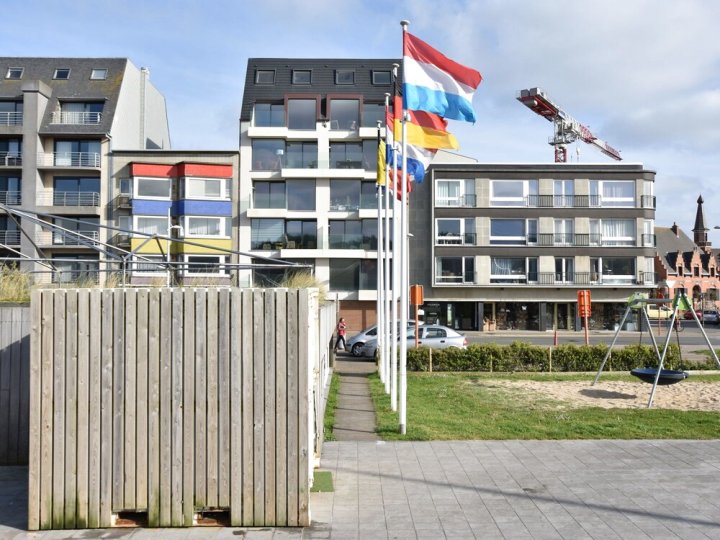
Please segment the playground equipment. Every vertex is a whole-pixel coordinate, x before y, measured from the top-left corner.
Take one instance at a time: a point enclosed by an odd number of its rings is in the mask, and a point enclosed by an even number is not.
[[[666,304],[672,302],[672,313],[668,321],[668,329],[664,342],[662,352],[659,351],[653,332],[649,332],[654,350],[658,359],[658,368],[634,368],[630,373],[645,382],[653,384],[648,403],[646,408],[651,408],[657,386],[673,384],[680,382],[689,376],[683,371],[662,369],[673,329],[675,329],[679,346],[679,338],[676,325],[679,310],[689,310],[702,334],[714,360],[720,368],[720,361],[697,315],[685,293],[681,291],[673,299],[665,298],[648,298],[641,293],[635,293],[628,299],[627,306],[622,319],[618,326],[611,344],[601,364],[597,374],[591,386],[596,384],[618,338],[620,330],[632,311],[638,311],[648,329],[651,329],[650,320],[645,307],[649,304]]]

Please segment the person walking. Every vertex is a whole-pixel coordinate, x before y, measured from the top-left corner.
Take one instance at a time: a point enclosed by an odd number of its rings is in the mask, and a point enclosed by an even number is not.
[[[338,352],[338,347],[342,342],[342,349],[344,352],[346,345],[345,339],[346,329],[346,324],[344,318],[341,317],[336,327],[337,337],[335,345],[335,352]]]

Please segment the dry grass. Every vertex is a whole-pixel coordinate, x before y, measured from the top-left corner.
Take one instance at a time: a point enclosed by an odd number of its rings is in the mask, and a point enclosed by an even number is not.
[[[2,267],[0,270],[0,302],[25,303],[30,301],[30,292],[32,280],[30,275],[15,268],[7,267]]]
[[[303,270],[304,271],[293,272],[283,281],[282,286],[288,288],[306,289],[307,288],[317,288],[319,291],[319,303],[324,305],[327,301],[327,292],[324,285],[312,274]]]

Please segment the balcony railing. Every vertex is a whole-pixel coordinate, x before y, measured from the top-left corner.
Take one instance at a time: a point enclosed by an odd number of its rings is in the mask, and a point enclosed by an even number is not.
[[[603,245],[602,234],[589,234],[551,233],[539,233],[541,234],[527,236],[527,243],[531,245],[536,244],[539,246],[563,246],[586,247],[592,246],[597,247]]]
[[[467,194],[462,196],[456,197],[438,198],[436,195],[436,200],[435,205],[438,207],[475,207],[476,205],[477,198],[475,194]]]
[[[530,272],[526,274],[509,273],[505,275],[493,274],[490,279],[490,284],[516,285],[520,286],[529,284],[558,286],[565,285],[579,286],[600,285],[616,286],[621,285],[639,285],[652,286],[656,284],[656,274],[651,272],[640,272],[637,276],[627,275],[600,274],[595,272]]]
[[[21,191],[0,191],[0,204],[9,205],[21,205]]]
[[[96,125],[100,123],[102,118],[102,112],[53,112],[51,116],[51,123],[54,124],[90,125]]]
[[[89,207],[96,207],[100,206],[100,194],[96,192],[68,192],[57,191],[53,192],[42,192],[37,195],[37,204],[40,206],[55,206],[66,207],[70,206]]]
[[[37,165],[47,167],[75,167],[100,168],[100,154],[96,152],[56,152],[54,153],[38,153],[37,158]]]
[[[437,241],[437,245],[469,245],[473,246],[476,245],[476,233],[465,233],[460,235],[444,235],[438,236]]]
[[[465,274],[440,275],[435,275],[435,282],[439,284],[443,284],[470,285],[474,285],[474,272],[465,272]]]
[[[287,241],[265,242],[260,242],[255,240],[251,242],[251,250],[263,250],[265,251],[287,249],[318,249],[317,241],[314,237],[300,242],[292,240]],[[360,249],[359,247],[354,249]]]
[[[54,231],[41,231],[37,233],[36,238],[37,245],[48,246],[83,246],[90,245],[99,240],[99,231],[77,231],[77,235],[70,231],[62,231],[56,230]],[[86,238],[81,238],[80,235]]]
[[[23,124],[23,112],[0,112],[0,125],[10,126],[21,125]]]
[[[600,195],[549,195],[530,195],[525,198],[525,205],[529,207],[562,208],[576,208],[595,207],[602,206]],[[502,204],[498,206],[506,206]]]
[[[0,152],[0,166],[13,167],[18,167],[22,166],[22,155],[17,152],[6,152]]]
[[[656,207],[656,196],[642,195],[641,198],[641,207],[644,208],[650,208],[655,209]]]
[[[20,230],[4,230],[0,232],[0,244],[7,245],[20,245]]]

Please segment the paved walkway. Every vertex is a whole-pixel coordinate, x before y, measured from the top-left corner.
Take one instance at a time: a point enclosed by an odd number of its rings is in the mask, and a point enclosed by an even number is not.
[[[334,429],[335,439],[339,441],[375,441],[380,439],[375,432],[376,427],[374,406],[370,396],[368,374],[375,372],[377,368],[375,362],[357,358],[345,353],[341,353],[336,357],[335,372],[339,374],[339,387]]]

